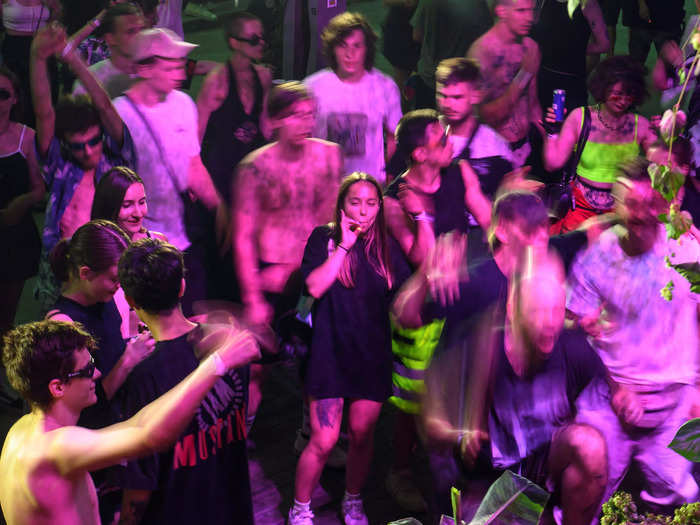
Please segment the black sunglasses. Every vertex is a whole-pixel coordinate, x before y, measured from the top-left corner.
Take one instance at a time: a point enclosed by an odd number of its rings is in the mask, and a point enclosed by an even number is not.
[[[8,90],[0,88],[0,100],[3,101],[7,100],[13,95]]]
[[[238,41],[245,42],[254,47],[259,45],[260,43],[265,41],[265,37],[262,35],[258,35],[256,34],[249,38],[236,37],[235,35],[233,38]]]
[[[103,135],[104,134],[100,133],[93,138],[83,142],[72,142],[64,141],[64,144],[72,151],[79,152],[84,150],[87,145],[94,147],[101,143],[103,139]]]
[[[91,356],[89,361],[84,367],[77,371],[66,374],[65,378],[67,382],[74,378],[86,378],[88,379],[93,377],[96,366],[95,362],[93,357]]]

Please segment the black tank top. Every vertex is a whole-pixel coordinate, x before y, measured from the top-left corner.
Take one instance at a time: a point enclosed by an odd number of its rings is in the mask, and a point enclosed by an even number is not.
[[[441,184],[437,191],[432,195],[434,207],[434,232],[436,236],[455,230],[463,233],[468,231],[468,213],[464,200],[465,190],[460,169],[457,165],[451,165],[441,170]],[[398,177],[385,189],[384,195],[398,200],[399,185],[405,182],[403,177]]]
[[[117,362],[125,350],[125,342],[121,333],[121,324],[122,320],[118,310],[113,300],[106,303],[99,303],[89,306],[84,306],[64,296],[60,296],[49,312],[56,310],[70,317],[73,321],[81,323],[84,327],[97,341],[98,349],[93,356],[96,362],[97,367],[104,376],[108,374]]]
[[[49,314],[49,319],[57,313],[65,314],[75,322],[81,323],[87,332],[97,340],[97,350],[92,353],[97,369],[102,373],[102,380],[111,371],[123,354],[126,344],[120,331],[121,317],[113,300],[106,303],[99,303],[86,307],[64,296],[60,296],[55,303]],[[110,403],[103,388],[100,379],[96,383],[97,402],[82,411],[77,425],[94,429],[103,427],[115,422],[119,419],[117,403]]]
[[[201,158],[212,177],[214,184],[229,206],[232,199],[230,193],[233,173],[236,166],[247,154],[261,146],[265,143],[265,139],[260,129],[260,115],[262,111],[263,91],[261,82],[255,68],[251,66],[253,72],[255,97],[253,106],[250,114],[246,113],[237,91],[237,85],[232,65],[227,61],[226,66],[228,71],[229,87],[228,95],[219,108],[211,114],[203,137]]]
[[[532,34],[533,39],[538,43],[542,56],[541,67],[575,76],[586,77],[586,53],[590,32],[590,27],[580,8],[577,8],[571,20],[568,15],[566,2],[562,3],[557,0],[544,0],[538,20],[533,29]]]

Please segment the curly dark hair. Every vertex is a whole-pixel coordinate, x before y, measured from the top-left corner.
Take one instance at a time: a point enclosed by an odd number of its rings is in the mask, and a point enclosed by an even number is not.
[[[175,247],[165,242],[151,238],[146,238],[135,242],[123,253],[118,266],[118,275],[120,283],[126,296],[133,300],[136,307],[152,314],[172,311],[180,303],[180,293],[182,280],[184,276],[184,262],[182,253]]]
[[[639,106],[647,99],[649,95],[646,84],[646,68],[636,60],[629,56],[621,55],[607,58],[598,65],[590,77],[588,85],[590,93],[598,103],[604,102],[608,96],[612,85],[622,81],[623,89],[633,97],[632,108]]]
[[[75,352],[84,348],[91,352],[95,351],[97,347],[95,339],[78,323],[71,323],[48,320],[19,325],[5,335],[2,353],[2,362],[5,367],[10,384],[30,404],[46,410],[54,399],[48,388],[50,381],[66,377],[76,367]]]
[[[365,39],[366,50],[364,66],[367,71],[373,69],[376,50],[377,35],[374,31],[365,17],[361,13],[345,12],[332,18],[326,27],[323,31],[321,36],[323,53],[332,69],[337,70],[338,66],[334,51],[336,47],[342,43],[349,34],[358,29],[363,32]]]

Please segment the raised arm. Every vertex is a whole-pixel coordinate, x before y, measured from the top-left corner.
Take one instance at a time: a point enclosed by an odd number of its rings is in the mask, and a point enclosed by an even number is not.
[[[225,66],[219,66],[210,72],[205,78],[196,100],[198,116],[198,134],[200,143],[204,136],[209,119],[212,113],[218,109],[226,98],[228,90],[228,79]]]
[[[587,48],[587,54],[598,54],[607,52],[610,46],[610,42],[602,12],[598,0],[587,0],[583,5],[582,12],[589,25],[591,32]]]
[[[200,363],[196,370],[171,390],[142,409],[127,421],[95,431],[77,427],[65,427],[55,431],[56,437],[48,447],[48,458],[55,465],[62,476],[68,477],[82,472],[95,470],[118,463],[122,460],[137,457],[164,449],[173,443],[188,424],[202,400],[215,383],[226,370],[242,366],[260,357],[259,350],[250,333],[226,327],[229,331],[215,352]]]
[[[121,147],[123,143],[124,131],[124,123],[113,105],[109,96],[100,83],[89,70],[77,50],[68,43],[64,46],[64,50],[57,54],[59,59],[63,60],[70,68],[83,86],[86,92],[90,97],[98,113],[100,120],[105,132]]]
[[[89,35],[99,27],[105,14],[106,9],[102,9],[95,17],[96,18],[90,20],[81,28],[70,36],[69,43],[75,50]]]
[[[414,267],[420,266],[435,243],[435,237],[432,223],[426,214],[422,203],[408,184],[402,184],[398,194],[399,200],[388,197],[384,199],[385,212],[387,225],[390,233],[398,242],[404,253]]]
[[[311,296],[317,299],[324,295],[333,284],[337,278],[346,256],[355,244],[360,233],[359,225],[355,224],[341,210],[341,222],[342,240],[324,262],[310,272],[305,282],[307,290]]]
[[[30,80],[32,101],[36,118],[36,132],[39,157],[45,157],[48,152],[49,146],[55,132],[55,113],[51,100],[51,89],[47,66],[47,60],[58,50],[62,49],[65,41],[65,31],[56,24],[51,24],[37,31],[31,45],[30,62]]]
[[[544,142],[543,155],[543,159],[546,171],[554,171],[562,168],[570,157],[578,140],[581,128],[582,118],[584,108],[576,108],[566,119],[559,134],[555,134],[547,135]],[[548,121],[554,119],[548,114]]]
[[[259,123],[260,129],[264,137],[268,140],[272,140],[272,128],[267,109],[267,103],[270,89],[272,86],[272,71],[267,67],[259,64],[255,64],[254,67],[259,77],[262,87],[263,92],[262,109],[259,119]]]

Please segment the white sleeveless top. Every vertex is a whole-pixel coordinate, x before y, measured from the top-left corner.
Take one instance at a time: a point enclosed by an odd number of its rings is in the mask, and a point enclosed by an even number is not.
[[[17,0],[8,0],[8,2],[2,6],[2,14],[3,24],[6,29],[21,32],[34,32],[38,29],[46,24],[50,16],[50,9],[43,4],[32,6],[21,5]]]

